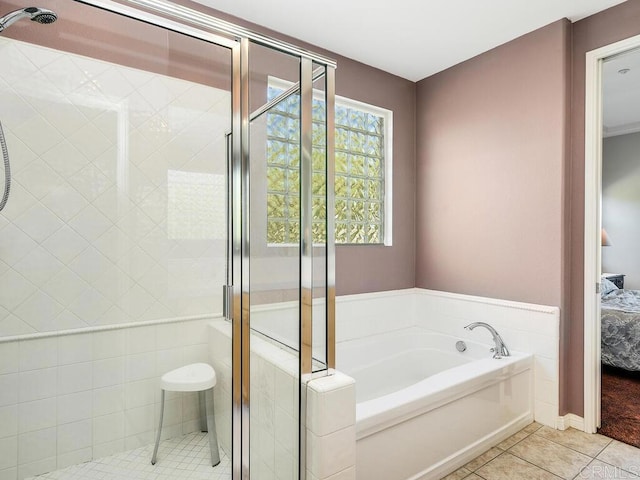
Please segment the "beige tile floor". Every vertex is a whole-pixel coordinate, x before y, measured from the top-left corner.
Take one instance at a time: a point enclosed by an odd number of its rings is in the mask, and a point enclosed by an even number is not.
[[[590,435],[574,429],[559,431],[533,423],[446,477],[445,480],[534,480],[631,479],[640,478],[640,449],[628,445],[598,434]]]

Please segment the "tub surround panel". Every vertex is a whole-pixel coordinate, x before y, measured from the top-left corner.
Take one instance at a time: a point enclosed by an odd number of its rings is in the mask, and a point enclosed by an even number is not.
[[[346,342],[354,338],[370,336],[412,326],[448,335],[474,343],[481,343],[492,346],[491,335],[485,330],[480,328],[472,331],[465,330],[464,326],[475,321],[484,321],[495,327],[511,350],[534,354],[534,408],[536,420],[545,425],[557,428],[559,419],[559,308],[553,307],[421,289],[408,289],[396,291],[338,297],[336,305],[337,342]],[[390,311],[379,306],[385,303],[390,307]],[[378,312],[383,312],[387,315],[378,316]]]
[[[336,297],[336,341],[340,342],[366,336],[398,330],[415,325],[414,314],[416,297],[413,289],[407,289],[352,295],[345,295]]]
[[[208,360],[206,319],[175,324],[166,324],[47,338],[0,343],[0,358],[12,357],[15,361],[2,363],[3,369],[0,375],[0,479],[17,480],[153,443],[160,412],[160,396],[159,379],[166,371],[190,363]],[[163,439],[199,430],[197,395],[172,392],[167,395]]]
[[[549,307],[454,294],[424,290],[418,290],[417,309],[417,325],[428,329],[455,336],[464,340],[481,341],[492,344],[490,333],[481,328],[470,331],[463,328],[468,324],[477,321],[483,321],[492,325],[497,330],[511,350],[530,353],[535,356],[534,379],[535,404],[534,408],[536,421],[556,429],[559,412],[559,308]]]

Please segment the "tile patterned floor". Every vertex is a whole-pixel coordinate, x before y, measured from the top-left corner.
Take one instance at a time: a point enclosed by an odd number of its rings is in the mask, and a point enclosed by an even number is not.
[[[590,435],[574,429],[559,431],[533,423],[446,477],[444,480],[571,480],[608,479],[640,479],[640,449],[625,444],[598,434]]]
[[[625,444],[597,434],[589,435],[574,429],[559,431],[533,423],[446,477],[444,480],[543,480],[640,479],[640,449]],[[205,433],[195,433],[162,442],[158,454],[158,462],[154,467],[150,463],[153,445],[143,447],[35,477],[29,480],[226,480],[231,480],[231,467],[229,458],[221,451],[221,464],[214,468],[209,465],[208,441]]]
[[[144,446],[137,449],[88,462],[38,476],[26,480],[186,480],[231,480],[231,465],[229,459],[221,449],[221,463],[215,467],[211,467],[209,459],[210,455],[207,433],[195,433],[172,439],[163,440],[158,451],[158,459],[155,466],[150,464],[153,449],[153,445]]]

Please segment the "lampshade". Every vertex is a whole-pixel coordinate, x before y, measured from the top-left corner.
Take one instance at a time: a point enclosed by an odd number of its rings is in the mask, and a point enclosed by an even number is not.
[[[601,230],[601,245],[604,246],[611,246],[612,244],[605,229],[603,227]]]

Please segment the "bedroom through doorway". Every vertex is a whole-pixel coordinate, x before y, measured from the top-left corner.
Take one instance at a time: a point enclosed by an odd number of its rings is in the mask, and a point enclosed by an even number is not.
[[[601,368],[601,419],[598,433],[640,448],[640,249],[636,248],[640,241],[640,159],[638,155],[640,148],[640,51],[634,50],[605,60],[602,66],[602,139],[601,212],[602,219],[601,240],[600,316],[601,346],[600,360]]]

